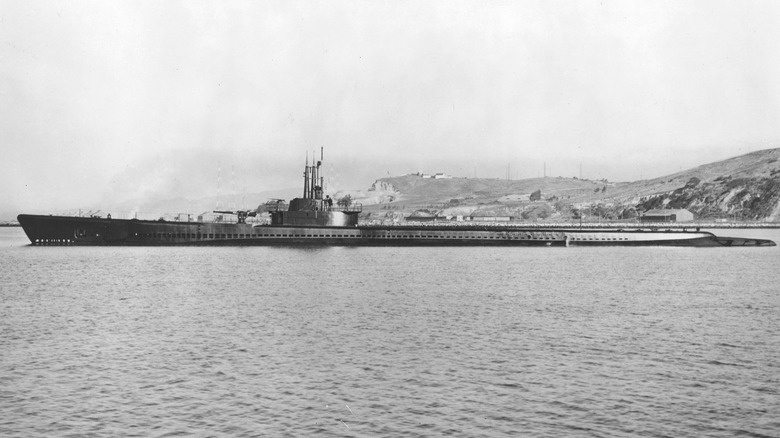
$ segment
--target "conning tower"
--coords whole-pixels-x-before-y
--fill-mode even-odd
[[[315,162],[315,155],[312,156],[312,165],[309,165],[308,154],[307,152],[306,163],[303,175],[304,179],[303,197],[291,199],[287,212],[277,209],[271,212],[271,225],[322,226],[356,226],[358,222],[358,216],[362,209],[362,205],[343,201],[335,202],[328,196],[323,197],[324,193],[324,179],[321,173],[321,169],[324,158],[324,148],[321,148],[321,158]]]

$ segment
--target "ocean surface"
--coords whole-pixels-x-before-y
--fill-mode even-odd
[[[186,248],[113,248],[31,247],[20,228],[0,228],[0,437],[311,437],[491,437],[514,436],[555,437],[780,437],[780,248],[274,248],[252,247]],[[772,238],[780,243],[780,230],[715,230],[716,234]]]

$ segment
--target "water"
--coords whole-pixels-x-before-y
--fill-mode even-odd
[[[345,437],[458,436],[593,436],[597,437],[780,436],[780,248],[238,248],[107,248],[29,247],[21,229],[0,229],[0,437],[332,436]],[[779,230],[725,230],[722,234],[780,239]]]

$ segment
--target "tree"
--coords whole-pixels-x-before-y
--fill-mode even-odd
[[[529,220],[546,219],[550,217],[552,213],[551,208],[546,204],[537,204],[523,211],[522,215],[523,219]]]
[[[537,201],[541,199],[541,190],[539,189],[531,194],[529,197],[530,201]]]
[[[572,210],[572,205],[568,202],[562,201],[558,200],[560,201],[555,202],[554,207],[555,210],[563,214],[563,215],[567,215],[571,214]]]
[[[622,210],[621,214],[621,218],[626,219],[631,219],[635,218],[639,215],[638,214],[635,208],[630,206]]]

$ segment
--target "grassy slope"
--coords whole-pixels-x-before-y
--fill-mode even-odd
[[[356,202],[362,202],[367,212],[384,214],[390,212],[407,214],[419,209],[448,214],[518,215],[530,207],[544,205],[555,210],[555,201],[530,203],[529,194],[540,189],[545,200],[555,197],[559,201],[577,206],[608,204],[637,207],[641,210],[660,206],[688,208],[701,217],[716,216],[719,212],[734,217],[780,220],[780,149],[769,149],[701,166],[655,179],[618,183],[557,177],[536,178],[520,180],[486,179],[474,178],[426,179],[413,175],[378,179],[370,191],[350,191]],[[103,213],[110,211],[118,218],[138,210],[150,217],[181,212],[198,213],[214,209],[217,199],[212,197],[199,199],[177,199],[129,201],[101,207]],[[238,208],[253,208],[269,198],[279,197],[287,199],[298,194],[297,188],[284,191],[222,196],[220,204],[224,208],[230,208],[235,201]],[[702,181],[695,188],[682,190],[693,177]],[[344,196],[345,192],[331,195]]]
[[[389,209],[408,212],[423,208],[450,214],[468,214],[476,210],[490,214],[512,214],[529,205],[528,196],[536,190],[541,190],[544,200],[556,197],[558,201],[579,205],[616,204],[653,208],[660,206],[679,208],[690,208],[703,217],[712,212],[716,206],[719,211],[732,214],[736,211],[744,214],[745,219],[780,218],[780,148],[755,152],[649,180],[617,183],[556,177],[515,180],[458,178],[448,179],[426,179],[413,175],[379,179],[374,185],[374,190],[366,193],[373,195],[373,199],[383,198],[384,202],[372,206],[372,197],[364,197],[365,210],[377,212]],[[694,178],[699,180],[694,187],[685,188]],[[748,212],[746,205],[752,202],[754,208]],[[754,206],[759,197],[763,205]],[[556,201],[549,201],[550,207]],[[606,191],[599,190],[606,186]]]

